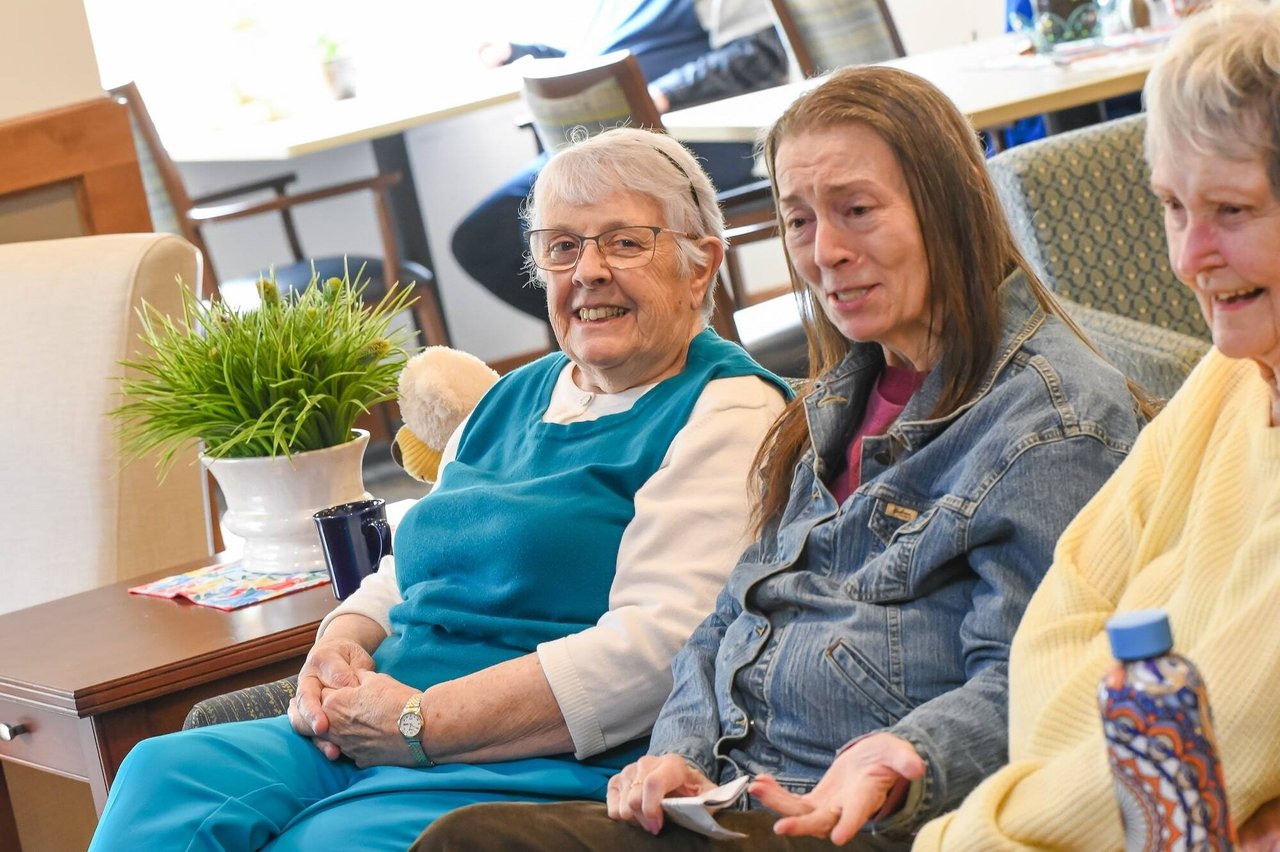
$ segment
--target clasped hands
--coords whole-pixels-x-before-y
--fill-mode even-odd
[[[313,646],[299,674],[297,692],[288,707],[288,717],[293,728],[298,734],[309,737],[329,761],[345,756],[361,768],[377,765],[413,765],[412,757],[396,726],[406,700],[419,691],[387,675],[376,673],[373,658],[357,642],[344,638],[322,639]]]
[[[769,809],[781,815],[773,829],[778,835],[828,837],[836,846],[846,844],[869,820],[888,805],[895,807],[909,782],[924,776],[925,764],[911,744],[889,733],[876,733],[861,739],[839,755],[811,792],[801,795],[784,790],[772,776],[758,775],[749,787],[749,793]],[[718,785],[678,755],[645,756],[610,779],[607,792],[607,812],[612,819],[628,822],[656,835],[663,827],[663,798],[699,795]]]

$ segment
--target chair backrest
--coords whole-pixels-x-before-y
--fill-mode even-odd
[[[644,76],[635,57],[624,50],[585,60],[567,59],[526,60],[521,64],[524,99],[532,117],[535,130],[544,149],[552,152],[568,144],[570,132],[576,127],[584,127],[593,135],[603,130],[622,125],[664,130],[661,118],[649,94]]]
[[[168,154],[135,83],[130,82],[110,90],[111,95],[128,108],[140,167],[155,230],[180,235],[199,248],[207,256],[202,237],[185,215],[194,205],[176,165]]]
[[[1061,298],[1064,308],[1111,364],[1152,393],[1164,399],[1170,399],[1209,348],[1209,343],[1202,339],[1121,316],[1109,311],[1086,307]]]
[[[1201,311],[1192,295],[1178,283],[1169,263],[1160,207],[1149,188],[1149,174],[1143,154],[1145,117],[1141,114],[1050,137],[1007,150],[989,160],[989,170],[1022,250],[1050,289],[1086,306],[1101,309],[1207,340],[1209,336]]]
[[[573,132],[581,127],[590,136],[620,126],[643,128],[665,133],[663,122],[649,92],[645,78],[637,60],[628,50],[620,50],[597,57],[579,58],[524,59],[519,63],[523,84],[523,97],[541,148],[551,153],[568,146]]]
[[[120,360],[138,354],[140,324],[135,310],[143,299],[164,313],[177,313],[181,300],[174,276],[195,288],[200,272],[198,254],[188,242],[170,234],[118,234],[0,245],[1,290],[7,318],[0,340],[0,375],[4,375],[5,403],[0,412],[0,577],[0,612],[10,611],[208,555],[210,544],[205,478],[192,450],[180,454],[164,482],[157,483],[154,458],[144,458],[122,468],[121,441],[109,412],[119,404]]]
[[[153,227],[141,181],[126,109],[105,96],[0,121],[0,242],[21,242],[96,234],[145,232]]]
[[[807,78],[848,65],[871,64],[905,56],[905,49],[886,0],[770,0],[790,54],[803,75]]]

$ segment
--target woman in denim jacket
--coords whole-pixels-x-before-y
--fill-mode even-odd
[[[655,724],[649,754],[611,779],[607,805],[477,806],[440,821],[418,843],[425,849],[710,849],[710,840],[683,829],[664,830],[663,799],[701,794],[742,774],[755,775],[746,812],[721,814],[721,825],[747,834],[714,849],[800,849],[846,843],[861,830],[864,848],[898,848],[926,820],[950,809],[1006,759],[1007,664],[1010,641],[1063,528],[1123,459],[1139,431],[1133,390],[1082,339],[1022,259],[1004,220],[972,129],[942,92],[916,76],[885,67],[845,68],[791,106],[764,142],[793,279],[810,339],[812,382],[776,423],[758,458],[757,541],[742,557],[716,607],[674,661],[674,690]]]

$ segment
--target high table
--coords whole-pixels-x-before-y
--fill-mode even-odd
[[[1139,91],[1162,47],[1160,43],[1078,60],[1067,66],[1056,66],[1043,57],[1017,57],[1026,40],[1018,36],[1004,36],[945,49],[921,53],[882,63],[923,76],[947,94],[977,129],[1000,127],[1022,118]],[[667,113],[662,119],[669,133],[684,142],[752,142],[801,94],[819,85],[826,77],[816,78]]]
[[[519,99],[522,80],[509,67],[460,73],[449,80],[404,86],[391,93],[362,95],[342,101],[334,101],[285,119],[210,132],[200,130],[182,136],[182,127],[165,128],[163,135],[166,150],[176,162],[234,162],[283,160],[359,142],[371,142],[379,173],[399,172],[403,179],[389,190],[396,238],[402,257],[422,264],[437,275],[430,249],[425,218],[420,205],[404,135],[409,129],[454,116]]]
[[[0,616],[0,758],[88,782],[99,814],[106,802],[108,789],[125,755],[140,739],[177,730],[195,702],[229,691],[297,674],[315,636],[319,621],[337,604],[328,584],[226,612],[179,601],[128,594],[128,587],[226,560],[219,556],[85,592]],[[9,799],[0,773],[0,849],[17,848]]]

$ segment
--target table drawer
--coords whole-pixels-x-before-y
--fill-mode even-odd
[[[32,765],[82,778],[86,777],[83,753],[80,742],[80,725],[89,723],[70,716],[6,699],[0,697],[0,723],[12,726],[20,724],[25,726],[25,732],[10,741],[0,740],[0,758],[13,759]]]

